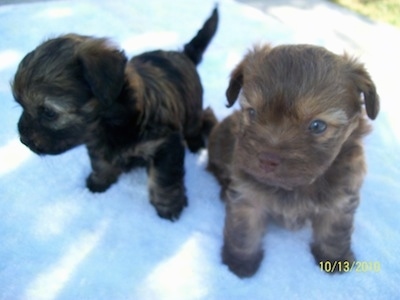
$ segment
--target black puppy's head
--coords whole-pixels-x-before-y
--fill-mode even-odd
[[[70,34],[49,40],[40,45],[33,51],[26,55],[19,65],[12,84],[12,90],[15,100],[22,106],[23,110],[18,125],[21,141],[33,151],[39,154],[59,154],[85,142],[90,136],[101,111],[109,107],[121,92],[124,81],[124,74],[126,59],[124,53],[109,44],[108,40]]]

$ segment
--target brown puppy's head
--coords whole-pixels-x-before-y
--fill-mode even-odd
[[[361,64],[345,55],[340,57],[323,48],[309,45],[296,45],[298,46],[257,47],[247,55],[232,73],[226,96],[231,107],[238,97],[241,107],[240,128],[236,146],[234,161],[240,169],[263,183],[287,189],[309,184],[326,171],[341,151],[348,140],[354,139],[351,134],[361,136],[368,130],[363,115],[363,103],[369,118],[375,119],[379,110],[379,102],[375,87],[369,75]]]
[[[109,45],[107,40],[70,34],[46,41],[24,57],[19,66],[12,83],[12,90],[15,100],[23,107],[23,112],[18,124],[21,141],[33,151],[39,154],[58,154],[84,143],[92,124],[97,121],[100,111],[107,109],[121,92],[124,81],[124,71],[126,63],[126,57],[122,52]]]

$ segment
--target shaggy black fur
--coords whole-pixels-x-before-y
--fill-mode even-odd
[[[209,132],[216,120],[211,111],[202,109],[203,90],[196,67],[217,29],[218,13],[216,7],[211,16],[193,39],[185,45],[183,51],[154,51],[141,54],[128,61],[124,53],[106,39],[70,34],[51,39],[38,46],[21,61],[12,85],[12,89],[15,99],[24,109],[18,124],[21,141],[37,154],[59,154],[81,144],[86,144],[91,161],[92,172],[87,179],[87,187],[93,192],[103,192],[116,181],[121,173],[137,166],[148,166],[150,200],[161,217],[173,220],[178,218],[187,201],[184,183],[184,148],[185,142],[191,151],[196,151],[205,146],[204,137]]]

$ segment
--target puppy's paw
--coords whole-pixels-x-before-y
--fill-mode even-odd
[[[320,270],[330,274],[339,273],[345,273],[351,271],[353,265],[355,261],[355,257],[352,251],[348,250],[344,255],[341,255],[335,258],[324,253],[320,246],[316,244],[312,244],[311,251],[314,257],[315,261],[320,268]]]
[[[233,252],[225,243],[222,249],[222,257],[223,263],[227,265],[230,270],[240,278],[244,278],[253,276],[258,270],[263,259],[264,253],[262,249],[257,252],[250,255],[241,255]]]
[[[154,192],[155,191],[150,190],[150,198],[152,204],[155,208],[159,217],[173,221],[178,220],[182,211],[188,204],[187,198],[185,194],[175,195],[176,196],[170,195],[163,195],[166,197],[163,197]]]
[[[86,185],[89,190],[94,193],[101,193],[106,191],[115,181],[111,182],[109,181],[99,180],[99,178],[93,173],[87,178],[86,183]]]

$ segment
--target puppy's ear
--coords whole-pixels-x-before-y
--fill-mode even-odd
[[[350,58],[346,54],[345,57],[347,59],[351,69],[351,78],[359,91],[359,92],[363,93],[366,110],[368,117],[373,120],[377,117],[379,110],[380,106],[379,97],[376,91],[376,87],[369,74],[363,65],[355,60]]]
[[[123,52],[108,44],[107,40],[103,39],[90,39],[82,43],[82,44],[78,51],[78,58],[82,64],[83,72],[83,76],[91,88],[92,92],[97,99],[106,106],[111,105],[121,92],[124,81],[124,72],[127,60],[126,56]]]
[[[243,61],[232,71],[230,80],[229,85],[226,91],[226,95],[228,102],[227,107],[232,107],[236,100],[237,100],[238,96],[243,84],[243,65],[244,65]]]

